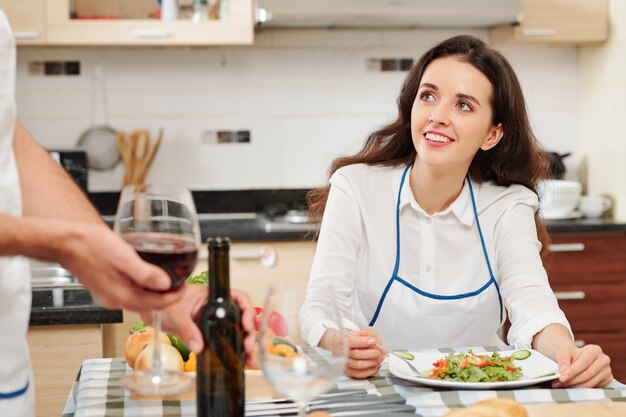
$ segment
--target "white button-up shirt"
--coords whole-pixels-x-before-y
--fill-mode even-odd
[[[367,326],[373,315],[372,306],[376,306],[392,274],[396,258],[396,210],[402,173],[406,167],[387,167],[356,164],[339,169],[330,180],[331,185],[310,277],[307,300],[301,312],[302,331],[309,343],[316,345],[329,324],[326,311],[328,295],[323,289],[332,284],[345,325],[361,328]],[[492,269],[512,325],[507,336],[511,345],[530,346],[534,335],[550,324],[557,323],[570,327],[550,287],[540,256],[541,245],[537,238],[534,214],[538,207],[537,195],[521,185],[505,187],[487,183],[480,184],[472,182],[480,223]],[[476,225],[469,188],[466,182],[459,196],[446,210],[430,215],[419,206],[410,189],[408,175],[399,198],[401,242],[399,276],[421,290],[438,295],[452,295],[474,291],[487,283],[490,277]],[[442,347],[451,346],[450,335],[443,329],[428,345]],[[383,343],[402,347],[405,335],[396,333]],[[455,339],[454,346],[469,346],[461,341]],[[416,306],[406,306],[408,310]]]

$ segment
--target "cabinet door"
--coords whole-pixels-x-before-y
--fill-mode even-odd
[[[626,276],[626,234],[591,235],[587,234],[577,235],[562,235],[552,236],[551,253],[545,263],[551,285],[579,283],[623,283]]]
[[[262,306],[268,286],[280,282],[295,282],[304,283],[308,282],[309,275],[315,249],[315,242],[250,242],[232,244],[230,269],[231,281],[231,288],[245,291],[249,296],[254,306]],[[274,251],[276,257],[274,266],[264,267],[259,260],[249,256],[263,251],[266,245]],[[199,270],[207,270],[205,260],[204,265],[200,265]]]
[[[36,390],[36,416],[41,417],[56,417],[60,416],[77,375],[84,360],[102,357],[102,341],[101,324],[82,324],[80,325],[54,325],[30,326],[28,333],[28,337]]]
[[[574,332],[581,332],[626,331],[626,310],[623,305],[626,300],[626,282],[619,284],[586,284],[554,285],[553,289],[559,301],[559,305],[564,312],[570,323]]]
[[[7,16],[13,30],[14,36],[18,45],[23,44],[42,44],[45,42],[44,29],[44,0],[0,0],[0,7]]]
[[[517,41],[528,42],[580,43],[606,41],[608,37],[608,0],[522,0],[524,12],[522,23],[515,28],[515,36]]]
[[[70,11],[70,0],[46,0],[47,40],[49,44],[58,45],[199,45],[229,45],[252,44],[254,32],[253,0],[228,0],[228,16],[221,20],[210,20],[194,22],[190,19],[181,19],[173,21],[164,21],[147,17],[149,10],[145,13],[145,18],[120,19],[116,14],[89,16],[90,18],[72,18]],[[128,5],[132,5],[131,0],[126,0]]]

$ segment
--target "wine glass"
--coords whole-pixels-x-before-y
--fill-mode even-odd
[[[172,285],[167,291],[175,291],[183,286],[186,279],[194,269],[200,244],[200,230],[194,203],[190,191],[185,188],[160,184],[132,185],[124,187],[121,193],[114,225],[114,231],[133,247],[142,259],[163,269],[172,281]],[[192,386],[193,378],[181,372],[164,371],[161,362],[159,334],[161,330],[161,318],[159,310],[153,310],[154,344],[152,366],[150,371],[133,371],[126,375],[122,381],[124,387],[142,394],[151,394],[164,395],[177,393],[187,390]]]
[[[286,396],[298,404],[300,417],[306,415],[308,402],[331,388],[335,380],[342,372],[346,363],[348,347],[347,343],[340,330],[341,321],[331,288],[324,289],[329,301],[319,308],[324,308],[327,318],[324,322],[326,328],[334,333],[330,344],[324,348],[309,345],[301,333],[299,320],[301,308],[306,298],[306,286],[297,284],[288,284],[283,282],[270,287],[265,298],[258,339],[259,355],[259,364],[266,378],[274,390]]]

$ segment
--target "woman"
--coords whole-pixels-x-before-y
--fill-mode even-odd
[[[613,379],[608,358],[598,346],[576,347],[568,323],[551,290],[540,256],[547,246],[547,233],[537,214],[536,181],[547,176],[547,159],[531,131],[519,82],[510,64],[501,54],[472,36],[459,36],[444,41],[425,53],[407,76],[398,101],[398,120],[371,134],[359,154],[337,159],[331,167],[330,185],[309,195],[310,213],[316,218],[324,213],[306,301],[301,314],[303,332],[311,344],[324,346],[332,336],[325,326],[323,283],[333,283],[346,323],[359,337],[349,338],[350,351],[346,374],[362,379],[375,373],[386,353],[372,346],[382,342],[393,348],[503,345],[498,333],[508,314],[511,324],[507,339],[511,345],[532,347],[558,362],[562,374],[554,386],[605,386]]]

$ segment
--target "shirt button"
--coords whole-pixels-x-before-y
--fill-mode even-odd
[[[431,265],[427,265],[426,268],[425,268],[427,272],[430,272],[432,270],[432,266]]]
[[[426,220],[427,224],[431,224],[432,223],[432,219],[431,218],[427,218]]]

